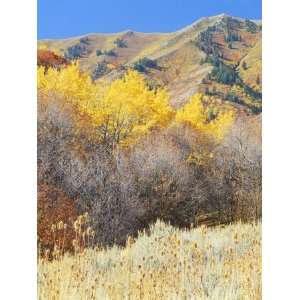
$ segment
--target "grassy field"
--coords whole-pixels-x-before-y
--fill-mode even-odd
[[[87,249],[74,255],[64,255],[53,261],[40,258],[38,264],[38,291],[40,300],[49,299],[53,300],[60,299],[85,300],[96,299],[220,299],[224,300],[247,299],[252,300],[261,299],[261,223],[245,224],[236,224],[212,228],[200,227],[189,230],[180,230],[158,221],[150,228],[150,232],[142,232],[136,240],[128,239],[126,248],[113,247],[109,249]]]

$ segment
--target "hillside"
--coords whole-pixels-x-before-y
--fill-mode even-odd
[[[135,68],[147,77],[150,85],[154,87],[163,86],[167,88],[171,95],[171,102],[174,107],[181,107],[188,97],[199,91],[207,94],[214,95],[222,101],[228,101],[241,110],[258,113],[261,109],[261,23],[223,15],[203,18],[178,31],[170,33],[146,33],[127,31],[111,34],[90,34],[73,38],[57,40],[42,40],[38,41],[39,50],[45,48],[70,60],[79,60],[81,69],[88,72],[95,80],[106,79],[110,80],[120,77],[128,68]]]
[[[261,219],[262,215],[261,128],[261,25],[257,22],[220,15],[202,19],[174,33],[142,33],[129,31],[113,34],[94,34],[62,40],[39,41],[37,77],[37,145],[37,168],[38,188],[37,192],[38,274],[38,299],[235,299],[261,299]]]

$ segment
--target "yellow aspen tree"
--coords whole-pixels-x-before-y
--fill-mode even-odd
[[[217,144],[220,143],[231,126],[234,119],[234,114],[232,110],[222,109],[211,99],[206,97],[201,94],[195,94],[186,105],[177,111],[175,119],[176,123],[186,126],[194,130],[199,135],[198,142],[201,147],[198,149],[194,149],[188,158],[188,162],[195,163],[198,165],[204,165],[213,155],[212,151]]]

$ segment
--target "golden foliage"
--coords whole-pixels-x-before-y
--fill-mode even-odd
[[[146,81],[142,75],[135,71],[128,71],[123,78],[115,80],[111,83],[101,81],[96,84],[91,79],[88,74],[81,72],[78,63],[74,63],[61,70],[50,68],[46,71],[44,67],[38,67],[38,88],[39,92],[50,95],[53,91],[63,96],[65,106],[71,105],[77,114],[81,116],[80,119],[88,120],[86,125],[99,129],[99,133],[98,137],[101,142],[108,142],[120,144],[125,146],[136,143],[142,137],[149,133],[151,130],[165,128],[169,126],[174,120],[176,124],[183,124],[189,126],[194,129],[199,133],[207,135],[218,140],[222,139],[233,120],[233,113],[230,111],[223,111],[216,105],[208,99],[199,94],[194,95],[188,104],[176,112],[169,106],[169,94],[163,89],[151,90],[148,86]]]
[[[79,63],[74,63],[61,70],[58,70],[54,68],[49,68],[46,73],[44,67],[38,67],[38,71],[37,73],[38,77],[37,84],[39,90],[45,93],[53,92],[57,92],[63,95],[66,102],[70,102],[79,105],[83,111],[86,104],[89,100],[97,98],[97,86],[93,84],[93,83],[89,75],[80,71],[79,67]]]
[[[150,90],[141,74],[135,71],[129,71],[122,79],[118,79],[114,81],[104,89],[100,99],[98,109],[94,119],[98,126],[103,126],[105,130],[102,138],[105,139],[107,134],[111,137],[118,143],[125,145],[136,142],[142,136],[143,136],[153,129],[162,128],[167,126],[173,117],[173,111],[169,105],[169,97],[165,90]],[[94,107],[88,114],[95,114]]]
[[[211,98],[204,96],[201,94],[195,94],[186,105],[177,111],[176,116],[176,123],[185,125],[195,130],[199,136],[199,144],[201,144],[201,149],[193,149],[187,160],[190,163],[200,166],[205,164],[213,157],[212,150],[223,138],[232,124],[234,119],[234,114],[232,110],[222,108]]]
[[[162,89],[158,90],[150,90],[141,74],[135,71],[129,71],[122,79],[118,79],[109,84],[105,82],[101,82],[98,84],[93,83],[88,75],[79,71],[79,63],[75,63],[60,71],[50,68],[46,73],[43,67],[38,67],[38,89],[43,93],[56,92],[63,95],[66,103],[75,106],[80,113],[89,117],[89,125],[101,129],[100,137],[103,142],[109,139],[116,143],[127,145],[134,142],[140,137],[146,134],[152,129],[164,127],[170,122],[173,116],[173,111],[169,104],[169,97],[166,91]]]
[[[181,123],[188,126],[205,135],[210,135],[214,137],[218,140],[222,139],[231,125],[233,121],[234,115],[232,110],[222,111],[214,102],[210,101],[211,99],[206,97],[201,94],[195,94],[190,100],[187,104],[177,111],[176,116],[176,122]]]

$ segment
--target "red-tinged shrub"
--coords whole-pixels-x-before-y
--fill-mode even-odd
[[[46,67],[46,69],[51,68],[49,67],[56,68],[61,68],[66,66],[67,64],[68,66],[68,61],[64,58],[63,57],[58,55],[51,51],[42,49],[37,51],[37,65]]]
[[[75,237],[75,234],[73,228],[73,223],[76,219],[78,215],[75,205],[75,201],[66,196],[66,195],[62,190],[46,184],[40,184],[38,185],[37,226],[38,242],[42,252],[46,249],[52,250],[54,246],[54,242],[66,251],[73,250],[72,242]]]

